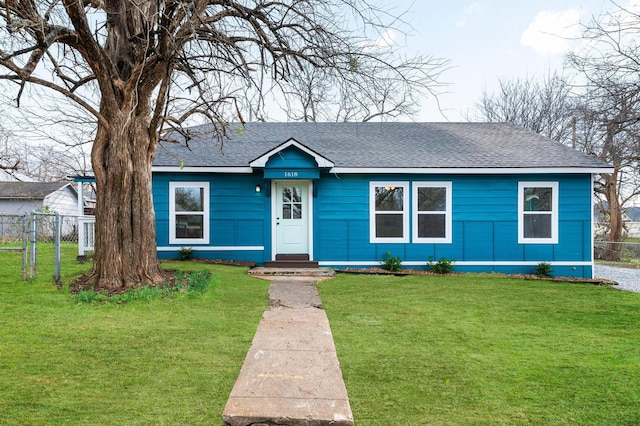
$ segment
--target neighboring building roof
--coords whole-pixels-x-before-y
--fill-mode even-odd
[[[50,194],[66,186],[71,185],[70,182],[0,182],[0,199],[25,199],[36,200],[43,199]]]
[[[245,125],[231,124],[228,131],[229,139],[220,143],[215,137],[211,126],[201,126],[190,129],[191,138],[186,145],[161,141],[154,162],[155,170],[176,167],[212,167],[216,168],[233,167],[249,167],[250,163],[292,138],[296,141],[334,164],[334,171],[357,168],[370,169],[556,169],[602,170],[611,168],[608,164],[530,131],[509,123],[413,123],[409,122],[377,123],[321,123],[292,122],[288,123],[249,123]]]
[[[33,179],[25,175],[15,171],[11,170],[0,169],[0,182],[32,182]]]

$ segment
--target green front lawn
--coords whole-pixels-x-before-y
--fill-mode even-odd
[[[357,425],[420,425],[551,424],[640,425],[640,295],[590,285],[518,280],[501,277],[469,275],[457,277],[340,275],[318,285],[329,317]],[[25,425],[221,424],[221,414],[267,303],[268,282],[249,277],[244,268],[196,263],[168,262],[166,268],[212,271],[213,276],[208,293],[199,297],[181,296],[151,301],[136,301],[120,304],[75,304],[67,289],[57,290],[43,264],[35,282],[21,282],[19,266],[14,268],[14,254],[0,253],[0,424]],[[89,265],[64,267],[63,276],[67,282]]]
[[[67,289],[59,292],[46,274],[31,283],[21,281],[19,268],[13,270],[13,277],[3,268],[0,274],[0,424],[5,425],[174,425],[221,424],[221,413],[250,345],[262,313],[267,307],[267,281],[251,278],[243,268],[175,262],[165,265],[169,268],[208,269],[214,274],[207,293],[199,297],[179,297],[150,301],[138,301],[122,304],[75,304]]]
[[[403,277],[338,275],[335,279],[320,283],[321,297],[327,311],[357,425],[423,425],[551,424],[556,425],[639,425],[640,419],[640,295],[592,285],[515,280],[502,277],[469,275],[458,277]]]

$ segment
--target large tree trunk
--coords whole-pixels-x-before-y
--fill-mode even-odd
[[[92,164],[96,179],[97,202],[96,207],[94,266],[91,279],[95,287],[113,292],[122,291],[140,284],[155,285],[166,280],[169,276],[162,268],[157,257],[155,222],[151,186],[151,168],[157,140],[155,131],[149,128],[149,112],[139,104],[125,102],[130,108],[102,108],[109,119],[108,127],[99,125],[92,152]]]
[[[605,196],[608,204],[609,214],[609,234],[607,240],[607,247],[604,255],[605,260],[619,261],[621,256],[621,244],[623,233],[623,226],[622,209],[619,201],[617,188],[618,172],[618,168],[614,166],[614,173],[603,175],[605,182]]]

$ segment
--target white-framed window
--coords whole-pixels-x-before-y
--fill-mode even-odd
[[[414,182],[412,186],[413,190],[413,205],[412,209],[413,217],[413,243],[452,243],[452,186],[451,182]]]
[[[169,242],[172,244],[209,244],[209,182],[169,182]]]
[[[558,242],[558,197],[559,187],[558,182],[518,182],[518,239],[520,244],[554,244]]]
[[[370,241],[375,242],[398,243],[405,243],[409,241],[409,186],[408,182],[370,182]]]

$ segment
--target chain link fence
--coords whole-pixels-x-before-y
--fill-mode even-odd
[[[636,242],[622,242],[612,243],[602,240],[596,240],[594,243],[594,255],[596,260],[603,260],[616,259],[619,252],[619,260],[623,262],[630,263],[640,264],[640,243]]]
[[[87,260],[93,252],[95,218],[91,216],[75,216],[33,212],[20,215],[0,214],[0,272],[3,273],[8,270],[21,270],[22,280],[33,279],[37,272],[51,274],[56,281],[60,278],[61,269]],[[613,251],[619,251],[621,262],[640,264],[640,242],[629,242],[611,243],[599,239],[594,242],[595,259],[610,259]]]
[[[56,281],[60,279],[60,272],[62,268],[85,260],[93,249],[94,233],[93,228],[94,218],[89,216],[75,216],[33,212],[20,215],[0,214],[0,264],[9,265],[21,264],[22,280],[33,279],[39,270],[43,273],[53,273],[53,277]]]

